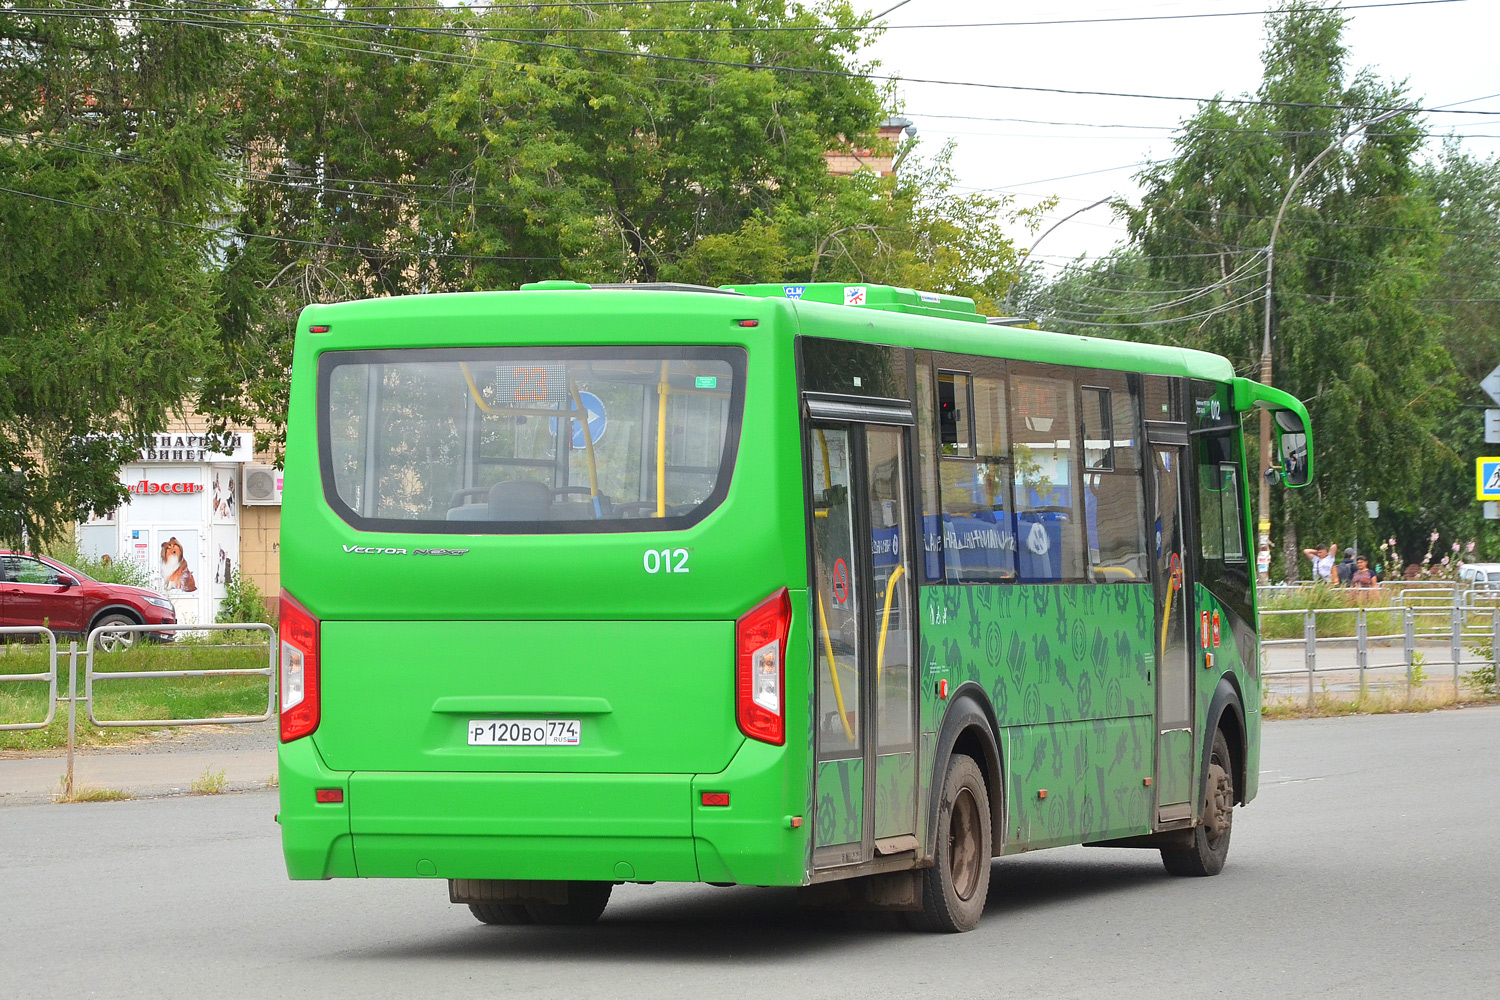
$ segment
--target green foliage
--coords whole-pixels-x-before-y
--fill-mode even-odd
[[[503,289],[550,276],[590,282],[673,281],[707,284],[814,279],[885,282],[974,296],[988,309],[1014,278],[1015,250],[1000,231],[1006,200],[955,192],[948,148],[924,162],[908,158],[897,177],[835,177],[826,170],[825,151],[875,146],[887,98],[868,79],[838,75],[864,68],[858,54],[872,34],[847,29],[860,18],[845,1],[753,0],[670,5],[350,9],[332,46],[309,10],[257,15],[274,44],[246,85],[243,145],[258,181],[244,188],[239,226],[296,241],[233,248],[219,278],[221,355],[204,387],[204,401],[225,421],[259,419],[273,448],[283,432],[292,316],[306,303],[416,292]],[[662,27],[734,28],[733,32],[654,32]],[[797,66],[814,72],[780,72],[764,66]]]
[[[263,597],[255,582],[245,577],[236,567],[225,587],[225,596],[221,603],[218,614],[218,621],[226,623],[253,623],[262,622],[276,627],[275,616],[270,613]],[[223,633],[210,633],[214,640],[223,641]],[[231,630],[234,635],[240,635],[239,630]]]
[[[447,5],[440,2],[336,9],[300,0],[258,8],[169,0],[62,17],[0,11],[0,39],[13,57],[0,64],[0,189],[0,223],[9,251],[0,262],[0,471],[0,533],[54,539],[67,523],[123,501],[116,469],[184,401],[211,415],[214,431],[255,422],[258,445],[279,452],[284,434],[294,315],[308,303],[385,295],[508,288],[546,276],[601,282],[673,280],[713,284],[784,279],[886,282],[972,296],[989,310],[1015,278],[1015,250],[999,229],[1010,207],[1003,198],[955,192],[948,148],[922,162],[907,147],[898,177],[830,175],[825,152],[882,146],[875,132],[892,100],[863,75],[862,49],[873,36],[848,0],[707,0],[689,5]]]
[[[241,59],[240,36],[180,19],[147,18],[136,11],[80,11],[68,4],[68,17],[0,11],[0,181],[0,225],[6,252],[0,256],[0,471],[0,538],[54,539],[73,520],[114,509],[125,497],[117,469],[192,391],[192,379],[207,355],[213,332],[213,259],[220,250],[214,231],[228,194],[221,172],[236,116],[228,83]]]
[[[1282,542],[1282,572],[1295,579],[1301,539],[1337,537],[1373,551],[1375,540],[1394,535],[1406,561],[1414,561],[1434,526],[1449,535],[1472,517],[1462,441],[1477,441],[1477,414],[1459,409],[1451,347],[1460,336],[1434,301],[1451,252],[1438,191],[1467,184],[1418,163],[1424,122],[1407,112],[1365,129],[1377,110],[1416,103],[1402,85],[1349,69],[1342,37],[1345,17],[1323,6],[1299,2],[1269,16],[1258,105],[1210,101],[1182,123],[1173,158],[1145,171],[1142,203],[1118,208],[1129,223],[1131,246],[1110,260],[1074,266],[1047,289],[1032,289],[1034,308],[1047,312],[1058,328],[1177,344],[1224,354],[1242,374],[1256,375],[1262,350],[1267,253],[1278,211],[1293,189],[1274,243],[1273,355],[1275,383],[1307,402],[1314,424],[1317,479],[1306,491],[1273,490],[1272,518]],[[1461,216],[1486,236],[1468,250],[1490,258],[1472,261],[1478,273],[1494,274],[1496,216],[1482,217],[1500,191],[1492,180],[1483,195],[1465,194]],[[1361,501],[1379,500],[1382,521],[1371,523]]]
[[[149,574],[140,563],[129,559],[101,559],[92,557],[80,551],[72,541],[63,541],[44,548],[44,553],[52,558],[81,572],[99,582],[119,584],[148,588],[152,586]]]

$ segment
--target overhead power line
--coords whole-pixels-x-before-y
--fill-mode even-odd
[[[506,31],[558,33],[607,33],[623,31],[633,34],[723,34],[777,32],[890,31],[1044,27],[1212,19],[1231,17],[1262,17],[1305,10],[1313,12],[1337,12],[1368,9],[1412,7],[1468,2],[1472,0],[1390,0],[1382,2],[1308,8],[1275,8],[1268,10],[1219,11],[1181,14],[970,22],[943,22],[891,25],[871,24],[911,1],[904,1],[856,24],[708,26],[511,26],[500,28],[466,28],[465,32],[471,34]],[[448,8],[455,13],[486,10],[637,6],[652,5],[649,0],[639,0],[635,3],[562,3],[483,5],[458,5]],[[229,13],[319,17],[310,12],[293,8],[214,3],[214,7]],[[353,6],[339,8],[344,12],[384,13],[402,11],[430,11],[435,6]],[[17,13],[29,14],[45,12],[45,8],[14,8]],[[353,25],[365,24],[342,18],[329,18]],[[680,4],[693,0],[669,0]]]
[[[1245,106],[1383,112],[1397,109],[1374,105],[1352,105],[1305,102],[1268,101],[1254,98],[1204,97],[1066,88],[915,77],[705,58],[599,46],[572,45],[568,43],[485,34],[483,40],[547,49],[641,60],[841,79],[866,79],[879,82],[912,83],[1006,91],[1198,103],[1215,103]],[[325,27],[359,28],[375,31],[476,38],[474,34],[464,29],[386,24],[318,16],[299,12],[278,11],[274,13]],[[238,28],[276,28],[261,22],[165,17],[141,13],[137,6],[112,16],[214,27],[228,24]],[[1455,114],[1500,116],[1500,111],[1468,111],[1451,108],[1402,108],[1412,114]],[[1467,0],[1402,0],[1407,4],[1463,2]],[[111,13],[113,9],[78,5],[78,9],[89,9]]]

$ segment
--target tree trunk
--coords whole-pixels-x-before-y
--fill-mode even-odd
[[[1298,579],[1298,560],[1300,553],[1298,545],[1295,525],[1288,516],[1283,535],[1284,579],[1288,582],[1292,582]]]

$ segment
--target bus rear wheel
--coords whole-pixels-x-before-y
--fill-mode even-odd
[[[494,903],[472,903],[469,907],[474,917],[486,925],[506,925],[529,924],[532,920],[524,905],[520,904]]]
[[[613,882],[572,881],[568,883],[568,897],[566,903],[528,902],[523,906],[532,923],[544,925],[587,925],[597,921],[606,907],[613,888]]]
[[[1180,876],[1201,877],[1216,875],[1224,868],[1230,844],[1234,804],[1233,761],[1223,730],[1216,730],[1211,752],[1205,799],[1201,824],[1194,829],[1192,846],[1187,848],[1161,849],[1163,865],[1169,874]]]
[[[908,914],[908,923],[915,929],[951,933],[972,930],[982,916],[988,892],[991,852],[991,816],[988,796],[982,773],[972,758],[960,753],[950,757],[937,816],[935,864],[922,873],[922,911]]]

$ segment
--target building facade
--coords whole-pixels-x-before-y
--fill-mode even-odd
[[[151,585],[172,600],[182,624],[204,624],[216,621],[229,584],[236,572],[255,584],[265,598],[275,598],[279,591],[280,470],[255,460],[252,432],[232,433],[227,451],[215,451],[213,439],[185,427],[155,436],[138,458],[120,469],[121,482],[129,492],[128,501],[115,511],[79,524],[75,534],[80,551],[95,558],[128,559],[140,565]]]

